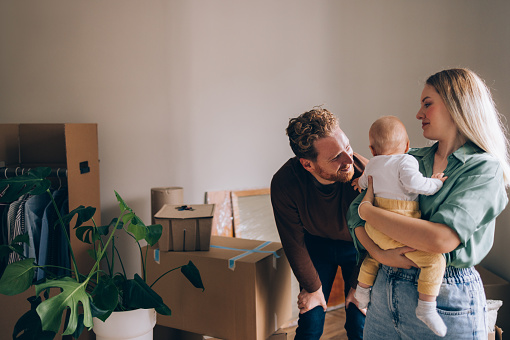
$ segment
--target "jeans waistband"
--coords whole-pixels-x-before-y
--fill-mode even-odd
[[[457,268],[450,266],[445,268],[445,273],[443,277],[443,283],[455,284],[460,283],[477,282],[481,283],[481,279],[479,274],[474,267],[464,268]],[[381,270],[385,271],[389,275],[403,280],[412,281],[416,281],[418,278],[419,272],[418,268],[405,269],[390,267],[381,264]]]

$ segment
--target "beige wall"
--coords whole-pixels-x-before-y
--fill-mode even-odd
[[[211,190],[267,187],[274,172],[291,154],[284,132],[289,118],[321,104],[337,114],[355,149],[368,157],[366,133],[371,121],[380,115],[391,114],[399,116],[408,127],[413,146],[425,146],[419,123],[414,119],[424,78],[440,69],[459,66],[471,68],[480,73],[494,90],[495,98],[501,112],[510,113],[509,25],[510,3],[503,0],[458,0],[440,1],[376,0],[370,1],[240,0],[106,0],[65,0],[25,1],[1,0],[0,6],[0,122],[97,122],[99,126],[102,210],[105,222],[112,217],[115,207],[114,188],[118,191],[144,220],[150,220],[150,187],[183,185],[186,203],[202,203],[204,192]],[[510,265],[498,262],[510,237],[506,212],[499,220],[495,247],[485,264],[510,280]]]

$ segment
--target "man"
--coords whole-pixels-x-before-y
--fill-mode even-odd
[[[365,316],[356,306],[353,296],[359,270],[356,260],[356,251],[346,223],[346,214],[350,204],[358,194],[351,185],[350,180],[361,175],[367,160],[353,151],[345,134],[340,128],[336,117],[326,109],[315,108],[310,111],[290,120],[287,129],[291,148],[296,156],[288,160],[273,177],[271,184],[271,199],[276,223],[284,250],[301,288],[298,298],[299,318],[295,339],[320,339],[323,331],[327,302],[338,267],[340,265],[345,284],[346,308],[346,320],[345,327],[349,339],[362,339]]]

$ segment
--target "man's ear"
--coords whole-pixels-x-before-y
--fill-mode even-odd
[[[306,170],[310,172],[314,171],[315,168],[313,162],[310,160],[302,158],[299,158],[300,163],[301,163],[305,170]]]

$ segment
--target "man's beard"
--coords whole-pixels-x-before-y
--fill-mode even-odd
[[[352,178],[354,174],[354,168],[355,167],[351,166],[349,172],[339,171],[335,173],[328,173],[323,170],[320,166],[317,166],[317,174],[322,178],[329,181],[339,182],[344,183],[349,182]]]

